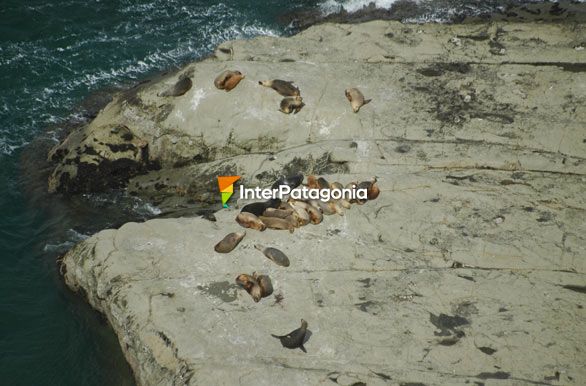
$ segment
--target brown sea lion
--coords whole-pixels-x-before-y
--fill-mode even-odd
[[[311,175],[307,176],[307,182],[306,184],[309,189],[318,189],[319,187],[317,180],[317,179],[314,175]]]
[[[292,84],[293,82],[276,79],[272,80],[259,81],[259,84],[263,86],[272,88],[276,91],[281,95],[286,97],[295,96],[300,96],[300,92],[298,88]]]
[[[214,250],[219,253],[228,253],[232,251],[240,242],[246,234],[245,230],[244,232],[234,232],[227,235],[219,242],[215,245]]]
[[[338,202],[334,200],[331,200],[327,203],[330,209],[331,210],[341,216],[344,216],[344,211]]]
[[[242,212],[237,215],[236,220],[240,225],[246,228],[249,228],[261,231],[263,231],[266,229],[266,225],[256,216],[254,214],[247,212]]]
[[[240,81],[246,77],[239,71],[225,70],[215,78],[214,82],[215,88],[222,89],[226,91],[230,91],[237,86]]]
[[[330,207],[328,203],[321,200],[310,200],[309,203],[313,206],[319,208],[322,214],[325,215],[332,215],[336,213],[334,208]]]
[[[294,112],[296,115],[305,105],[302,100],[303,99],[299,96],[294,96],[296,97],[285,97],[281,102],[279,111],[280,111],[286,114],[291,114],[289,113]]]
[[[286,267],[290,266],[290,262],[288,258],[284,253],[279,250],[275,248],[267,247],[266,248],[262,246],[257,244],[257,245],[253,246],[260,251],[262,251],[265,256],[274,262],[278,265]]]
[[[259,302],[262,297],[262,289],[261,287],[255,278],[249,275],[245,274],[241,274],[235,279],[236,283],[247,291],[252,297],[255,302]]]
[[[294,210],[290,208],[286,209],[268,208],[264,211],[264,216],[269,217],[286,218],[292,214]]]
[[[348,200],[344,199],[343,199],[336,200],[340,206],[345,209],[349,209],[351,208],[351,204]]]
[[[294,211],[293,218],[295,218],[297,226],[302,226],[306,225],[310,222],[310,218],[309,213],[304,209],[307,205],[306,203],[299,201],[293,201],[293,200],[288,203]]]
[[[312,205],[308,205],[305,209],[309,215],[311,223],[314,224],[318,224],[322,222],[323,220],[323,215],[320,209],[319,208]]]
[[[171,87],[165,91],[159,94],[159,96],[166,97],[174,97],[183,95],[192,88],[192,83],[191,79],[187,76],[181,76],[175,84]]]
[[[370,102],[373,99],[365,99],[361,91],[356,88],[350,88],[345,90],[345,94],[346,98],[350,101],[353,112],[356,113],[359,111],[362,106]]]
[[[341,190],[345,188],[344,187],[341,183],[336,181],[336,182],[331,183],[330,186],[331,189],[337,189]]]
[[[265,216],[260,216],[259,219],[265,224],[267,228],[273,229],[284,230],[289,230],[290,233],[293,233],[295,228],[295,223],[288,218],[269,217]]]
[[[300,348],[303,352],[307,353],[304,344],[307,332],[308,323],[305,320],[301,319],[301,327],[283,336],[279,336],[272,334],[271,335],[281,341],[282,346],[291,349]]]

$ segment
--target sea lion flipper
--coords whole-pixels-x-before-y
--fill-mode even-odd
[[[363,105],[367,104],[373,100],[371,99],[366,99],[365,101],[364,99]]]
[[[298,347],[305,353],[307,353],[307,352],[303,344],[302,344]]]

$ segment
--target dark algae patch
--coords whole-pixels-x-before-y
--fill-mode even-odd
[[[459,316],[450,316],[442,313],[438,316],[434,315],[435,314],[430,313],[430,322],[437,328],[442,331],[441,334],[449,335],[454,328],[470,324],[466,318]]]
[[[500,371],[496,371],[498,372],[485,372],[479,373],[479,374],[475,376],[480,379],[497,379],[501,380],[508,379],[511,377],[511,373]]]
[[[484,353],[488,355],[492,355],[497,352],[497,350],[489,347],[478,347],[479,350]]]

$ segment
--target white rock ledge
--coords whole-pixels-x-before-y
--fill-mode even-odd
[[[105,230],[76,245],[62,260],[66,283],[74,290],[83,290],[92,306],[106,314],[140,385],[304,385],[465,384],[503,382],[507,384],[585,384],[586,300],[586,111],[586,73],[543,63],[560,61],[585,65],[585,54],[571,48],[584,26],[545,24],[503,24],[507,61],[525,64],[503,64],[504,58],[490,53],[488,41],[467,38],[463,47],[450,46],[449,37],[486,32],[495,36],[498,26],[408,26],[390,22],[373,22],[360,25],[320,25],[291,38],[267,38],[225,43],[217,56],[236,62],[226,64],[217,59],[189,65],[196,77],[219,72],[227,65],[256,74],[280,74],[298,81],[303,94],[318,100],[294,117],[275,114],[272,134],[283,136],[283,143],[273,150],[277,160],[271,165],[263,151],[233,154],[182,169],[183,177],[196,179],[199,172],[227,159],[238,166],[237,172],[253,180],[258,173],[278,170],[294,158],[329,153],[332,162],[346,164],[346,172],[324,176],[331,181],[348,182],[378,176],[381,193],[378,199],[294,231],[249,231],[239,246],[230,254],[215,254],[213,246],[227,234],[241,229],[234,220],[237,209],[220,210],[214,223],[201,218],[156,219],[141,224],[129,223],[116,230]],[[468,61],[473,54],[473,74],[450,73],[433,85],[489,99],[470,110],[441,110],[445,95],[432,87],[427,99],[406,87],[385,92],[380,86],[385,78],[399,85],[401,77],[414,77],[416,68],[433,67],[427,74],[433,79],[434,62]],[[162,125],[181,129],[181,117],[202,123],[192,135],[205,132],[218,147],[225,136],[204,123],[221,113],[193,120],[206,105],[206,97],[196,85]],[[233,282],[237,275],[255,271],[269,275],[280,301],[273,295],[256,303]],[[308,353],[283,348],[270,334],[284,334],[298,327],[301,318],[307,320],[312,334],[305,345]],[[342,90],[348,85],[361,85],[373,100],[357,114],[343,112],[350,108],[334,86]],[[292,261],[289,268],[277,266],[252,246],[257,243],[282,249]],[[460,111],[484,111],[488,116],[464,116],[463,124],[440,120],[457,118]],[[270,114],[277,106],[268,93],[257,114]],[[149,135],[146,115],[134,121],[144,137]],[[251,138],[257,119],[249,115],[243,135]],[[164,85],[155,84],[142,96],[145,101]],[[312,88],[302,74],[321,80]],[[227,115],[225,132],[238,120]],[[232,96],[254,86],[245,82]],[[133,118],[128,114],[123,122],[132,128]],[[303,60],[302,65],[277,59]],[[343,74],[333,84],[333,73]],[[115,103],[105,110],[112,116]],[[240,98],[238,108],[250,100]]]

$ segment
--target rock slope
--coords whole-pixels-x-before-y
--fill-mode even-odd
[[[281,172],[317,173],[343,183],[378,176],[381,193],[378,199],[294,231],[252,231],[231,254],[215,254],[213,246],[228,233],[239,229],[234,208],[217,211],[215,223],[201,218],[157,219],[101,232],[74,247],[62,260],[66,284],[85,293],[90,303],[109,318],[139,384],[269,384],[479,384],[501,380],[514,384],[585,384],[584,364],[586,269],[586,76],[585,25],[578,24],[404,25],[396,22],[376,21],[357,25],[319,25],[291,38],[261,38],[223,43],[213,57],[120,94],[88,126],[73,133],[50,154],[56,165],[50,184],[55,191],[74,192],[121,186],[170,210],[188,207],[192,201],[218,202],[216,175],[241,174],[246,187],[271,183]],[[272,77],[296,81],[307,105],[295,116],[277,112],[280,96],[256,83]],[[233,282],[238,273],[268,273],[276,290],[273,296],[256,303]],[[306,345],[308,353],[283,348],[270,334],[282,335],[298,327],[303,317],[312,333]],[[247,77],[230,94],[213,88],[213,77],[224,69],[240,69]],[[278,248],[290,256],[291,267],[277,267],[252,246],[257,243]],[[342,92],[357,85],[372,102],[354,115]],[[158,96],[185,74],[192,79],[193,87],[177,98]]]

